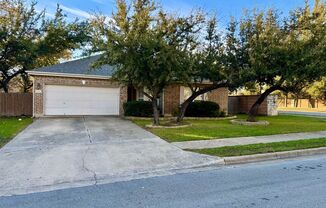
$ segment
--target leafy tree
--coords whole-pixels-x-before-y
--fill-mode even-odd
[[[9,88],[13,88],[17,91],[27,93],[32,88],[33,84],[33,83],[30,77],[27,73],[21,73],[21,74],[13,78],[10,82]]]
[[[297,107],[299,98],[300,99],[309,99],[311,106],[314,107],[315,101],[314,103],[314,99],[325,100],[326,96],[326,85],[325,78],[322,79],[311,83],[301,83],[297,85],[291,93],[292,96],[295,100],[294,106]]]
[[[248,55],[248,68],[244,72],[244,76],[248,82],[252,82],[268,87],[262,93],[250,109],[249,114],[248,121],[255,121],[255,116],[261,103],[265,100],[268,95],[277,90],[288,92],[294,91],[298,86],[302,86],[303,83],[311,83],[325,75],[326,69],[325,59],[326,55],[325,52],[326,30],[325,26],[326,16],[325,4],[317,0],[313,9],[310,9],[308,3],[304,7],[291,12],[289,17],[283,23],[280,19],[276,11],[270,10],[266,13],[261,12],[248,14],[240,23],[240,38],[246,40],[242,47],[247,48],[246,52]]]
[[[134,0],[132,6],[128,6],[125,0],[117,0],[117,10],[113,15],[113,22],[102,16],[99,17],[91,23],[94,29],[93,34],[93,50],[104,52],[99,60],[95,65],[110,64],[116,66],[114,77],[122,83],[133,86],[139,90],[144,90],[144,94],[152,101],[154,119],[152,124],[159,125],[159,114],[157,102],[165,87],[174,82],[183,69],[182,65],[185,55],[185,51],[188,45],[186,38],[192,32],[192,28],[201,21],[201,15],[195,15],[183,18],[167,14],[155,4],[153,0]]]
[[[54,18],[48,19],[45,18],[45,11],[37,12],[35,8],[36,1],[28,5],[22,0],[0,0],[0,83],[0,87],[4,92],[8,92],[8,85],[11,80],[20,74],[27,83],[28,78],[26,71],[39,67],[58,63],[61,58],[66,58],[70,56],[72,50],[81,47],[85,41],[89,39],[85,32],[87,28],[87,23],[75,21],[68,24],[62,12],[62,10],[58,7]]]
[[[217,28],[217,22],[215,17],[205,22],[206,24],[205,28],[206,30],[204,36],[194,41],[195,48],[194,46],[187,51],[186,61],[182,64],[185,68],[182,72],[181,76],[178,76],[178,80],[191,90],[191,94],[180,106],[180,110],[177,118],[177,122],[181,122],[183,119],[188,106],[199,96],[206,93],[219,88],[226,87],[234,88],[237,84],[236,79],[239,76],[235,76],[238,72],[236,67],[232,67],[233,61],[230,55],[236,55],[231,52],[233,44],[228,44],[228,41],[231,42],[232,34],[234,28],[232,28],[232,22],[230,25],[229,32],[226,38],[226,45],[224,45],[220,34]],[[192,35],[198,35],[198,30],[195,30],[188,39],[194,39]]]
[[[326,100],[326,79],[325,76],[322,80],[315,82],[306,88],[305,91],[311,98],[315,99]]]

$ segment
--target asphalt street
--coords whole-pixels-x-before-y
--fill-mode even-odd
[[[326,156],[317,156],[315,157],[303,158],[254,164],[249,164],[238,166],[231,166],[166,176],[157,177],[100,185],[96,185],[79,188],[75,188],[17,196],[5,197],[0,197],[0,207],[13,208],[70,207],[68,208],[105,207],[129,208],[142,207],[164,207],[168,208],[175,207],[179,208],[188,207],[262,207],[294,207],[298,208],[305,207],[310,208],[319,207],[321,208],[326,206]]]

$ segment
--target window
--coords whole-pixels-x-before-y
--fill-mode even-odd
[[[191,96],[192,92],[190,88],[188,87],[181,87],[181,102],[183,102]],[[205,94],[203,94],[197,97],[195,100],[203,101],[207,101],[208,100],[208,96],[206,92]],[[182,95],[183,92],[183,97]]]

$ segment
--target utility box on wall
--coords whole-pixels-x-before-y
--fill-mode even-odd
[[[270,116],[277,116],[278,114],[277,107],[278,109],[278,101],[277,103],[278,96],[276,95],[269,95],[267,98],[267,115]]]

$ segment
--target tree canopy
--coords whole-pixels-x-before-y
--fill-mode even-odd
[[[116,70],[114,77],[124,84],[133,86],[139,90],[144,90],[144,94],[152,101],[154,114],[154,125],[159,124],[159,115],[157,101],[161,95],[164,88],[176,80],[183,69],[183,64],[185,52],[192,42],[187,38],[196,26],[202,21],[202,17],[200,13],[183,18],[167,14],[151,0],[135,0],[131,7],[123,0],[117,0],[117,10],[113,15],[113,21],[109,21],[106,17],[100,16],[92,23],[94,30],[94,36],[93,49],[104,52],[96,65],[110,64],[116,66]]]
[[[206,19],[205,18],[204,25],[201,29],[194,32],[198,37],[194,39],[194,43],[187,51],[186,61],[183,62],[184,71],[177,77],[179,83],[181,83],[186,86],[191,90],[191,94],[180,106],[177,122],[181,122],[183,118],[188,105],[192,102],[199,96],[203,94],[223,87],[227,87],[232,89],[239,86],[239,67],[233,67],[232,64],[234,64],[233,58],[238,59],[237,54],[233,53],[233,44],[228,44],[233,41],[231,39],[235,28],[228,28],[228,33],[224,38],[218,28],[217,18],[214,16]]]
[[[45,11],[38,12],[35,7],[36,1],[29,4],[22,0],[0,0],[0,88],[8,93],[8,84],[13,78],[19,75],[26,78],[26,71],[31,70],[35,68],[58,63],[60,59],[70,57],[71,51],[82,46],[89,38],[86,33],[87,25],[85,22],[73,21],[75,22],[67,22],[66,18],[59,6],[54,17],[50,18],[45,18]]]
[[[162,8],[158,7],[153,0],[134,0],[130,5],[124,0],[117,0],[117,10],[113,15],[112,19],[100,15],[91,22],[93,42],[92,52],[99,51],[103,54],[95,66],[108,64],[116,66],[114,77],[125,85],[131,85],[140,90],[144,90],[144,94],[152,101],[154,116],[154,124],[159,124],[159,115],[157,107],[157,102],[165,87],[175,82],[190,87],[192,94],[181,106],[178,121],[182,120],[187,105],[200,95],[220,87],[228,87],[232,90],[239,87],[254,86],[259,86],[261,94],[249,112],[249,121],[254,121],[259,107],[268,95],[275,91],[294,92],[326,76],[326,30],[325,26],[326,18],[326,3],[316,0],[315,5],[311,8],[308,3],[303,7],[290,12],[286,18],[281,18],[278,12],[273,10],[263,11],[249,11],[238,21],[231,19],[225,34],[221,35],[218,29],[216,18],[209,18],[202,12],[194,12],[190,16],[181,17],[165,13]]]
[[[291,12],[285,20],[281,20],[277,12],[273,10],[269,10],[266,12],[249,12],[240,22],[240,28],[239,39],[244,40],[243,48],[248,58],[248,66],[244,72],[245,83],[256,83],[268,87],[260,96],[249,112],[249,121],[255,121],[254,116],[257,112],[259,106],[269,94],[277,90],[289,92],[293,91],[299,87],[303,88],[303,84],[311,83],[325,76],[326,70],[325,60],[326,36],[326,8],[324,3],[316,1],[314,7],[311,9],[308,4],[304,7]]]

